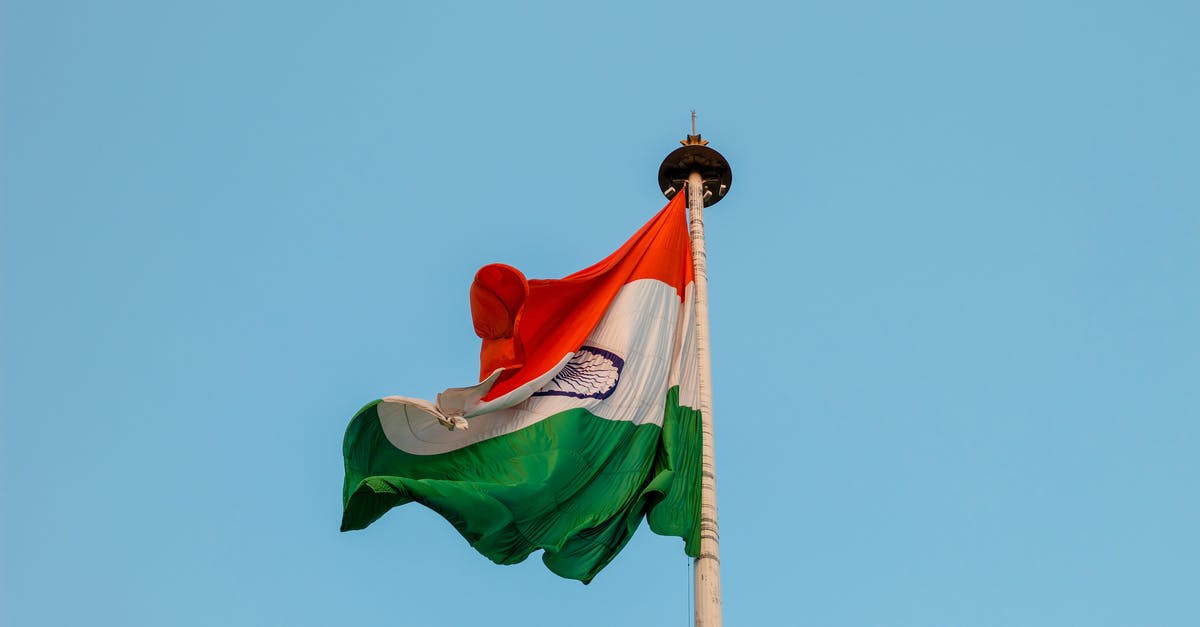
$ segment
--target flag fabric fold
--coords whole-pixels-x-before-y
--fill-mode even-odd
[[[558,575],[587,583],[623,548],[644,517],[655,533],[682,537],[688,556],[699,554],[700,423],[693,310],[693,272],[683,193],[676,196],[617,251],[593,266],[557,280],[530,279],[511,266],[492,264],[479,270],[470,288],[472,323],[482,342],[479,384],[443,391],[435,401],[390,396],[365,405],[350,422],[344,442],[345,469],[343,531],[365,528],[393,507],[415,501],[441,514],[478,551],[501,565],[519,562],[541,549],[544,563]]]

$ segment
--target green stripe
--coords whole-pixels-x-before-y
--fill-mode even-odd
[[[678,387],[669,390],[662,427],[602,419],[583,409],[567,410],[523,429],[439,455],[412,455],[392,447],[381,429],[375,400],[359,411],[348,427],[344,444],[346,472],[342,531],[363,529],[393,507],[416,501],[441,514],[479,551],[498,564],[518,563],[540,548],[547,567],[558,575],[588,583],[625,545],[645,515],[654,533],[683,537],[687,555],[696,556],[699,548],[700,416],[696,410],[678,405]]]

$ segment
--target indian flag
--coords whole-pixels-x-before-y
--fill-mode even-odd
[[[478,551],[499,564],[518,563],[540,548],[547,568],[561,576],[588,582],[616,556],[645,517],[654,533],[683,537],[687,554],[696,557],[699,548],[700,424],[693,308],[693,269],[683,193],[677,195],[612,256],[559,280],[528,280],[515,268],[494,263],[479,270],[469,292],[475,332],[482,338],[480,383],[469,387],[447,389],[435,401],[393,396],[370,402],[353,417],[344,440],[345,469],[343,531],[363,529],[393,507],[416,501],[442,515]]]

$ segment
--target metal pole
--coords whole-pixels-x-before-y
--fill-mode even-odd
[[[701,415],[702,446],[701,465],[700,555],[694,561],[694,626],[699,627],[722,627],[719,546],[713,441],[713,427],[706,262],[703,215],[705,193],[702,174],[693,170],[687,181],[689,216],[689,229],[692,243],[694,270],[694,298],[698,364],[699,408]]]

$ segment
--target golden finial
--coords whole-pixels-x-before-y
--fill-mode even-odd
[[[692,133],[688,135],[686,139],[679,142],[684,146],[695,145],[705,146],[710,142],[701,138],[701,135],[696,132],[696,112],[693,108],[691,111],[691,129]]]

